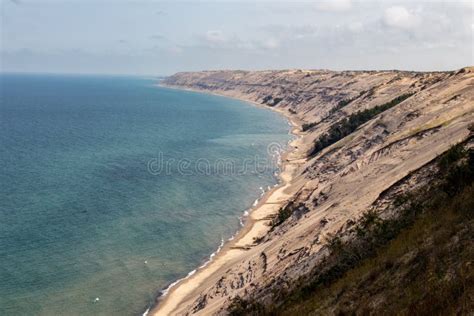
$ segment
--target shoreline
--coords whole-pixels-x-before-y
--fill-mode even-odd
[[[249,247],[255,247],[254,240],[263,236],[271,229],[267,224],[268,217],[277,213],[281,206],[291,194],[284,192],[291,186],[291,182],[294,178],[294,174],[297,169],[294,162],[290,162],[288,158],[298,147],[297,145],[301,139],[301,122],[296,122],[295,118],[281,110],[266,106],[253,101],[228,95],[188,88],[164,85],[159,83],[160,87],[208,94],[236,99],[253,105],[262,108],[276,112],[285,117],[291,127],[289,133],[296,137],[287,144],[287,148],[282,152],[277,184],[263,194],[248,210],[248,216],[244,213],[241,218],[245,218],[243,226],[230,238],[221,244],[217,250],[210,255],[209,260],[189,273],[183,278],[175,281],[159,292],[163,295],[156,297],[154,304],[148,307],[143,315],[171,315],[186,301],[196,293],[200,286],[204,284],[213,274],[228,266],[246,252]]]

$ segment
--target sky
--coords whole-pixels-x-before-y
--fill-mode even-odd
[[[92,73],[103,74],[167,75],[180,71],[227,69],[291,69],[295,68],[345,70],[386,69],[419,70],[451,70],[474,64],[474,7],[472,2],[460,0],[416,1],[366,1],[344,0],[295,1],[257,0],[211,1],[109,0],[0,0],[0,72]]]

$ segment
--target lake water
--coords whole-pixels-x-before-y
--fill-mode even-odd
[[[268,146],[285,146],[290,139],[288,123],[279,114],[233,99],[197,93],[157,87],[155,79],[132,77],[1,74],[0,82],[0,315],[134,315],[142,313],[162,289],[208,260],[209,255],[240,228],[240,217],[260,195],[262,189],[275,184],[277,167],[272,161]]]

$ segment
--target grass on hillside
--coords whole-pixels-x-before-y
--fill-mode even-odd
[[[329,242],[330,255],[309,274],[296,281],[288,290],[276,288],[272,290],[273,303],[264,305],[258,300],[235,298],[229,309],[230,315],[344,315],[348,314],[421,315],[442,315],[467,314],[474,310],[474,152],[465,150],[461,144],[453,147],[437,160],[438,170],[436,183],[430,183],[415,192],[409,192],[398,196],[393,203],[399,210],[400,215],[397,219],[382,220],[373,212],[367,212],[354,229],[357,239],[344,244],[337,236]]]
[[[375,107],[354,113],[331,126],[328,132],[322,135],[315,143],[313,148],[309,154],[310,157],[315,155],[322,150],[354,132],[357,128],[370,120],[379,114],[389,109],[402,102],[414,94],[408,93],[399,96],[384,104],[376,106]]]

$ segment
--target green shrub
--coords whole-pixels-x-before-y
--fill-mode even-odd
[[[265,311],[265,307],[258,302],[245,300],[236,295],[232,300],[230,305],[228,309],[228,315],[232,316],[251,315],[264,315]]]
[[[450,167],[452,167],[453,163],[454,163],[467,155],[467,152],[462,144],[459,144],[452,147],[441,156],[438,161],[438,168],[439,168],[441,172],[447,172]]]
[[[315,155],[323,149],[333,144],[352,133],[360,126],[373,118],[377,115],[398,104],[410,97],[414,93],[408,93],[399,96],[388,102],[382,105],[376,106],[373,108],[357,112],[351,115],[347,118],[345,118],[331,126],[328,132],[323,135],[316,141],[312,151],[309,154],[310,157]]]
[[[276,217],[273,221],[272,223],[272,227],[275,227],[280,225],[281,224],[293,214],[294,208],[293,202],[289,202],[288,204],[281,208],[280,208]]]
[[[333,114],[354,101],[359,98],[366,93],[368,92],[366,91],[361,91],[358,96],[352,98],[344,99],[338,102],[336,106],[329,111],[329,114]]]
[[[468,152],[461,143],[452,147],[439,158],[438,165],[440,171],[443,175],[444,181],[440,188],[449,195],[454,195],[460,192],[465,186],[471,182],[474,175],[474,161],[473,152]]]
[[[311,123],[304,123],[302,126],[302,131],[304,132],[310,129],[318,124],[319,123],[313,122]]]
[[[269,106],[275,106],[283,100],[283,98],[278,97],[274,98],[270,95],[268,95],[263,98],[262,103],[267,104]]]

